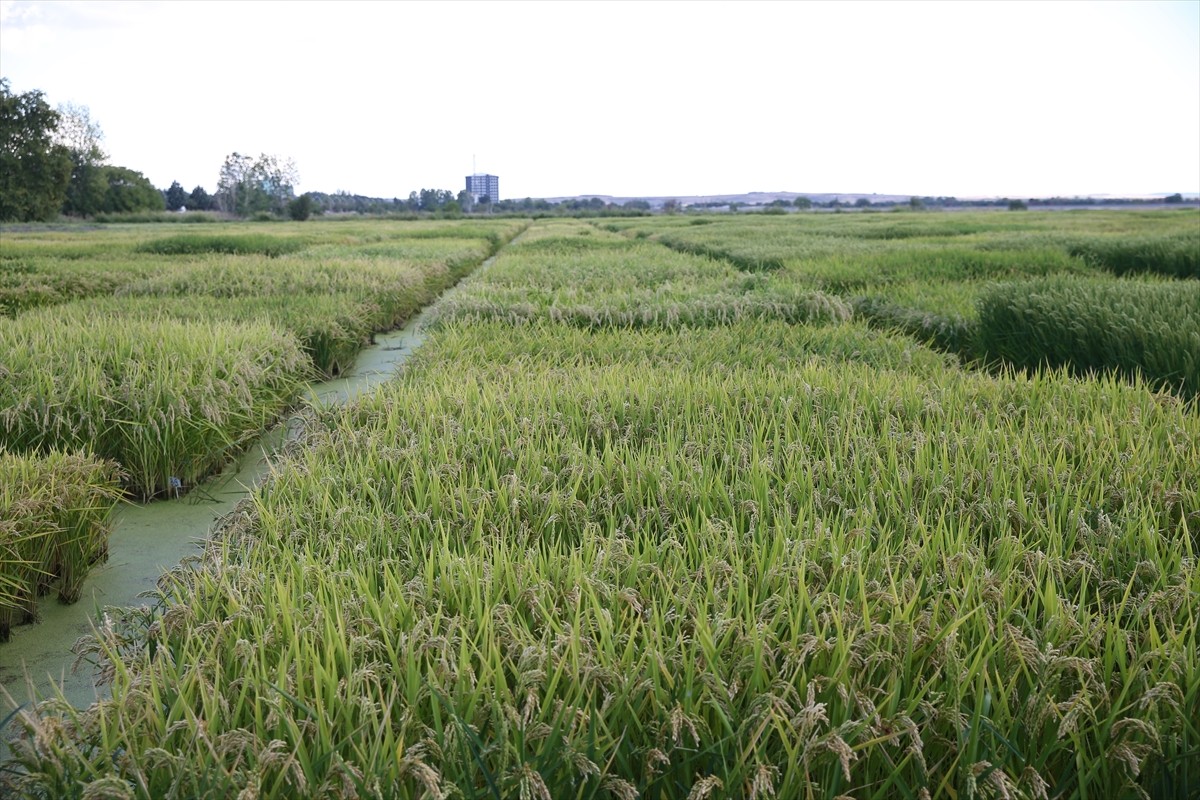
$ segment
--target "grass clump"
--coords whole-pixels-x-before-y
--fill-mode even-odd
[[[0,449],[0,642],[7,641],[14,625],[35,620],[37,599],[53,591],[63,603],[77,601],[84,578],[92,565],[107,558],[109,518],[120,496],[119,470],[115,464],[82,454],[53,451],[41,456],[20,455]]]
[[[998,284],[984,291],[979,303],[978,346],[980,356],[1020,368],[1067,367],[1079,374],[1110,371],[1129,377],[1139,376],[1149,383],[1192,397],[1200,395],[1200,283],[1190,281],[1168,282],[1057,277],[1038,280]]]
[[[274,422],[295,400],[310,372],[310,364],[294,338],[265,323],[188,323],[165,319],[139,319],[65,307],[31,312],[12,320],[0,320],[0,352],[6,355],[0,370],[0,435],[9,448],[20,453],[82,448],[120,464],[127,474],[129,491],[144,499],[168,492],[175,477],[187,488],[224,465],[228,459]]]

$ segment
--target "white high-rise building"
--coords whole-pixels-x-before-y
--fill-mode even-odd
[[[487,174],[476,174],[466,176],[466,190],[474,203],[479,203],[486,198],[486,202],[493,203],[500,200],[498,176]]]

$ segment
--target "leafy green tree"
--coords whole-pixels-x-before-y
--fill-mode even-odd
[[[1177,204],[1183,202],[1183,197],[1181,193],[1175,193],[1164,198],[1164,201],[1169,204]]]
[[[144,211],[160,211],[164,209],[164,199],[161,192],[141,173],[124,167],[114,166],[105,166],[102,171],[107,186],[101,211],[109,213],[124,213]]]
[[[310,193],[305,193],[289,202],[287,209],[289,217],[293,220],[298,221],[303,221],[308,219],[314,213],[315,207],[315,203]]]
[[[254,211],[266,210],[275,214],[284,214],[288,204],[295,197],[294,188],[300,180],[293,160],[263,153],[255,163],[251,171],[252,180],[266,202],[265,208],[255,208]]]
[[[203,211],[215,209],[215,204],[213,199],[202,186],[197,185],[188,196],[185,206],[192,211]]]
[[[811,209],[813,205],[811,198],[805,196],[795,197],[793,202],[794,206],[799,209]]]
[[[1008,202],[1007,206],[1009,211],[1022,211],[1028,209],[1028,204],[1022,200],[1018,199],[1013,199]]]
[[[0,220],[26,221],[51,219],[60,212],[71,173],[72,164],[69,151],[53,139],[60,115],[44,101],[42,91],[32,91],[20,94],[12,92],[8,80],[0,77]]]
[[[62,210],[64,214],[79,216],[90,216],[103,209],[108,188],[104,168],[107,156],[101,147],[103,135],[99,125],[91,119],[89,107],[69,103],[58,106],[60,120],[54,139],[69,151],[72,163],[72,171]]]
[[[218,206],[224,211],[243,217],[259,213],[283,214],[294,196],[294,186],[300,181],[293,161],[264,153],[256,160],[249,156],[234,152],[227,156],[220,170],[217,191]]]
[[[177,210],[182,207],[186,207],[188,202],[188,195],[181,185],[177,181],[173,181],[165,193],[164,197],[167,209],[172,211]]]
[[[250,170],[253,164],[253,159],[235,151],[227,156],[220,169],[216,194],[217,205],[224,212],[242,216],[247,213],[248,201],[243,195],[250,191],[249,182]]]
[[[418,200],[418,208],[422,211],[436,211],[441,209],[450,202],[456,202],[455,197],[455,193],[449,190],[424,189],[423,187],[417,196]]]

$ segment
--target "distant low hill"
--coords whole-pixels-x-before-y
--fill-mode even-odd
[[[852,204],[860,198],[865,198],[873,203],[907,203],[912,195],[844,193],[809,193],[782,191],[770,192],[754,191],[739,194],[642,196],[638,197],[583,194],[570,197],[550,197],[545,199],[552,203],[574,200],[586,200],[594,197],[609,203],[622,205],[628,202],[637,200],[649,202],[653,206],[660,206],[668,200],[675,200],[682,205],[726,205],[733,203],[744,205],[765,205],[780,200],[791,203],[798,197],[807,197],[815,203],[828,203],[836,199],[841,203]]]
[[[815,204],[829,204],[835,200],[842,204],[852,205],[863,198],[872,204],[906,204],[915,196],[926,198],[930,196],[903,194],[850,193],[813,193],[782,191],[768,192],[755,191],[738,194],[697,195],[617,196],[601,194],[583,194],[567,197],[549,197],[544,199],[551,203],[598,198],[606,203],[621,205],[631,201],[647,201],[654,207],[660,207],[669,200],[674,200],[683,206],[716,206],[734,203],[741,205],[767,205],[780,200],[791,204],[799,197],[807,197]],[[1163,193],[1133,196],[1122,196],[1106,194],[1094,194],[1083,197],[1059,198],[1035,198],[1045,200],[1059,200],[1086,203],[1089,199],[1097,204],[1126,202],[1151,203],[1165,201],[1172,193]],[[986,203],[1009,199],[996,196],[980,197],[938,198],[945,200],[955,199],[965,203]],[[1195,202],[1200,199],[1200,193],[1182,193],[1185,202]],[[1013,195],[1013,198],[1027,200],[1031,197]]]

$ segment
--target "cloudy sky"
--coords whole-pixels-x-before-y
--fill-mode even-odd
[[[1200,192],[1200,1],[1068,3],[509,2],[35,2],[0,0],[0,71],[15,91],[42,90],[50,104],[85,104],[103,130],[111,162],[141,171],[157,185],[214,188],[221,162],[232,151],[293,157],[306,190],[403,197],[420,187],[459,189],[471,168],[500,175],[502,196],[683,195],[776,191],[987,196]]]

